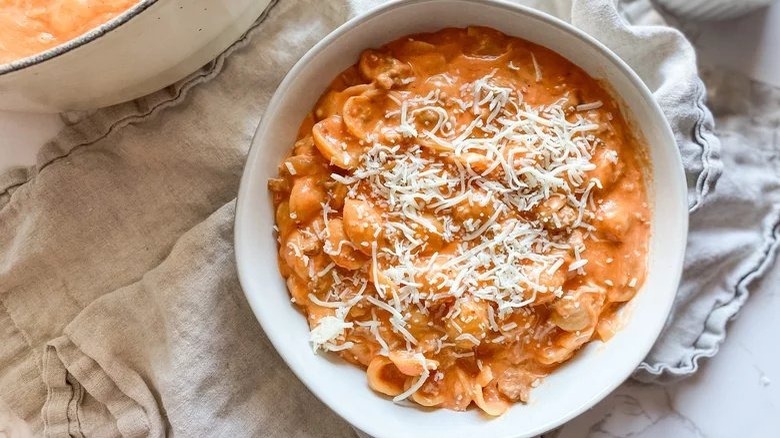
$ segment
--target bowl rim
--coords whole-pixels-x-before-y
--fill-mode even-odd
[[[319,53],[360,23],[395,9],[417,4],[448,2],[464,2],[469,0],[398,0],[377,6],[357,15],[330,32],[307,51],[286,74],[269,101],[252,139],[243,171],[237,196],[234,224],[234,253],[239,282],[256,319],[271,343],[290,370],[320,401],[352,426],[366,433],[381,435],[381,430],[368,424],[360,424],[350,410],[344,409],[339,404],[332,404],[321,398],[319,392],[313,388],[316,378],[304,370],[292,365],[278,343],[283,340],[269,335],[266,326],[270,322],[258,317],[260,304],[248,293],[245,286],[249,284],[252,270],[241,257],[252,249],[243,233],[253,224],[246,224],[247,212],[255,200],[248,199],[247,192],[252,184],[252,168],[262,151],[261,144],[256,144],[259,133],[266,131],[269,117],[264,116],[283,103],[291,84]],[[659,116],[666,139],[671,140],[669,147],[675,147],[673,158],[677,175],[675,183],[679,201],[679,229],[681,240],[676,254],[678,259],[675,269],[666,275],[678,286],[682,273],[689,223],[686,180],[682,159],[676,145],[675,136],[660,106],[647,86],[633,69],[609,48],[594,37],[566,22],[545,12],[522,4],[512,3],[506,0],[481,0],[484,4],[527,15],[580,39],[613,63],[626,77],[641,95],[643,103]],[[514,436],[535,436],[553,429],[571,420],[594,406],[624,382],[634,372],[635,367],[620,374],[587,402],[552,421],[533,430],[519,431]],[[641,348],[642,354],[636,365],[648,354],[660,335],[670,313],[676,294],[676,288],[674,293],[670,292],[659,314],[654,326],[647,328],[653,336],[647,338],[645,347]],[[644,139],[646,143],[650,143],[649,139]]]
[[[5,63],[0,64],[0,76],[19,71],[65,54],[92,41],[96,40],[125,24],[160,0],[141,0],[118,15],[96,27],[72,39],[44,51],[37,53]]]

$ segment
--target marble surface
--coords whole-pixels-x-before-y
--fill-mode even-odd
[[[731,323],[728,338],[714,358],[704,361],[698,375],[665,387],[627,382],[592,409],[546,437],[563,438],[673,437],[682,438],[780,437],[780,345],[775,336],[780,330],[780,263],[775,262],[775,266],[761,283],[753,285],[750,298],[736,320]],[[10,113],[0,112],[0,173],[15,165],[32,165],[39,147],[62,127],[60,116]],[[773,30],[753,31],[761,40],[756,44],[747,43],[757,64],[731,65],[758,79],[780,78],[780,38],[767,41],[764,36],[780,28],[780,5],[764,14],[774,18]],[[703,57],[710,57],[716,36],[706,36],[706,29],[697,35]],[[755,16],[756,25],[770,25],[764,16]],[[734,51],[739,47],[732,44]]]

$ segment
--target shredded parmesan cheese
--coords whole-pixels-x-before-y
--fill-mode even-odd
[[[580,112],[585,111],[587,111],[600,108],[603,106],[603,102],[599,101],[595,101],[595,102],[586,103],[584,104],[580,104],[576,106],[576,111]]]
[[[534,69],[535,73],[535,79],[537,83],[542,81],[543,76],[542,78],[542,73],[539,65],[534,54],[532,53],[531,52],[531,56]]]

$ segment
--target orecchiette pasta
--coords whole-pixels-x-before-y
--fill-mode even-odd
[[[306,223],[321,211],[322,207],[322,203],[326,200],[326,194],[321,185],[322,183],[321,179],[314,176],[305,176],[307,177],[296,178],[292,186],[289,199],[289,204],[290,216],[297,222],[302,223]]]
[[[344,201],[343,213],[344,229],[347,236],[355,247],[367,255],[372,255],[372,247],[373,249],[384,234],[381,216],[372,204],[366,201],[348,198]]]
[[[279,167],[279,177],[268,182],[275,202],[280,268],[294,302],[307,314],[314,349],[333,352],[366,369],[369,387],[397,401],[409,400],[423,406],[463,410],[473,405],[490,415],[501,415],[515,402],[528,402],[532,388],[594,338],[606,341],[619,329],[619,309],[642,287],[649,234],[644,151],[631,133],[616,103],[598,82],[552,51],[486,28],[470,27],[408,37],[363,53],[357,63],[337,77],[302,124],[298,140]]]
[[[357,167],[362,149],[358,139],[350,135],[343,124],[341,116],[333,115],[315,124],[312,130],[312,136],[315,145],[320,152],[330,163],[343,169],[351,170]]]
[[[367,368],[367,373],[369,385],[373,390],[389,396],[397,396],[403,392],[406,379],[405,375],[401,373],[391,360],[383,356],[377,356],[372,359]]]
[[[344,227],[343,219],[338,218],[330,219],[327,228],[327,233],[325,243],[324,250],[332,259],[337,266],[350,270],[356,270],[365,265],[366,261],[366,257],[356,249],[356,247],[352,242],[348,240]]]

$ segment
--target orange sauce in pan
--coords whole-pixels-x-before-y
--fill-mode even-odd
[[[71,40],[114,18],[138,2],[138,0],[0,0],[0,64],[9,62],[39,53]]]

